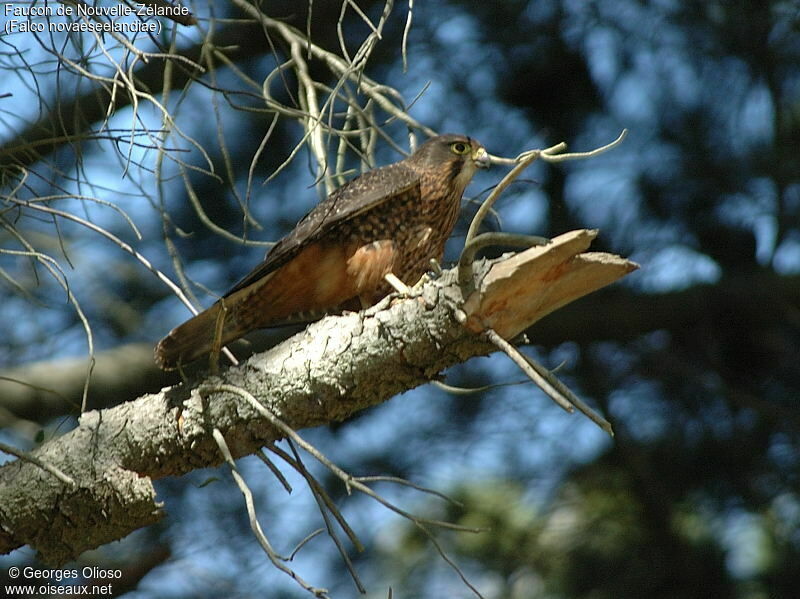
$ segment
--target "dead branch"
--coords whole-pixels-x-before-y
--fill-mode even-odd
[[[493,245],[503,245],[515,247],[546,246],[550,241],[540,237],[502,233],[486,233],[478,236],[480,225],[504,190],[537,158],[552,162],[590,158],[608,151],[619,145],[626,138],[627,130],[623,130],[616,140],[602,147],[586,152],[563,154],[567,146],[564,142],[543,150],[533,150],[523,153],[514,160],[492,156],[492,162],[504,164],[515,164],[514,168],[505,176],[484,201],[473,218],[466,237],[465,245],[458,262],[458,281],[465,299],[475,297],[475,282],[473,274],[474,257],[480,249]],[[575,407],[609,434],[613,436],[611,424],[593,410],[543,366],[521,352],[502,334],[487,323],[482,323],[481,333],[499,349],[505,353],[522,371],[533,382],[560,407],[571,413]],[[469,316],[460,309],[454,314],[459,322],[466,324]],[[559,238],[567,253],[571,245]],[[476,331],[474,321],[471,327]]]
[[[455,269],[445,271],[440,279],[426,283],[415,297],[399,300],[391,297],[365,312],[325,318],[275,348],[196,386],[181,385],[108,409],[83,413],[76,429],[29,452],[33,457],[54,467],[77,483],[76,489],[34,464],[19,460],[0,466],[0,553],[28,543],[49,563],[64,563],[90,548],[119,538],[163,516],[152,486],[152,479],[219,464],[222,458],[207,423],[222,431],[233,458],[256,452],[260,447],[288,435],[258,409],[243,402],[240,394],[219,391],[204,407],[199,386],[230,385],[246,391],[271,413],[293,430],[344,420],[359,411],[431,380],[443,369],[494,349],[479,333],[490,327],[509,339],[550,312],[631,272],[637,265],[615,256],[584,252],[595,233],[579,230],[556,238],[548,245],[475,265],[476,291],[463,303]],[[464,310],[465,326],[454,318],[455,310]],[[351,488],[364,483],[344,474]]]
[[[482,279],[478,289],[471,292],[464,301],[463,310],[456,313],[457,319],[473,332],[484,334],[496,346],[510,357],[530,379],[561,407],[571,413],[575,407],[606,432],[613,436],[611,424],[596,413],[544,367],[520,352],[507,340],[515,337],[535,322],[562,306],[586,294],[588,289],[599,289],[638,268],[636,264],[613,255],[597,253],[582,253],[597,235],[597,231],[579,230],[559,236],[546,245],[535,246],[508,259]],[[461,262],[459,279],[463,281],[463,270]],[[472,280],[467,288],[473,289]]]
[[[326,589],[316,588],[309,584],[292,569],[285,564],[290,558],[281,556],[273,549],[262,528],[257,516],[252,492],[239,471],[233,458],[223,435],[218,428],[212,429],[212,435],[219,448],[220,452],[231,469],[231,473],[244,498],[251,528],[263,550],[275,567],[296,581],[302,588],[315,596],[325,599],[330,599]]]

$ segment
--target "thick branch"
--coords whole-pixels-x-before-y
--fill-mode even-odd
[[[644,294],[619,286],[598,291],[589,298],[571,303],[535,324],[526,332],[534,345],[550,348],[568,340],[583,344],[603,340],[627,342],[655,330],[684,330],[707,318],[709,306],[724,306],[727,313],[742,314],[741,320],[755,321],[751,312],[757,311],[757,321],[764,327],[780,327],[788,320],[787,311],[800,304],[800,276],[787,276],[764,270],[726,277],[715,283],[696,285],[684,290],[658,294]],[[86,359],[71,358],[36,363],[0,372],[0,429],[19,418],[42,424],[56,417],[75,412],[74,406],[80,406],[86,372]],[[91,408],[107,407],[167,384],[175,378],[175,373],[165,373],[156,367],[152,359],[152,346],[147,344],[130,344],[97,354],[89,396]],[[275,343],[276,332],[269,330],[250,335],[254,347],[262,350]],[[54,379],[58,380],[58,395],[47,390]]]
[[[34,457],[53,466],[76,482],[72,487],[31,462],[18,460],[0,468],[0,552],[7,552],[26,543],[36,548],[47,563],[60,564],[99,544],[120,538],[162,516],[150,479],[185,473],[195,468],[216,465],[223,461],[210,429],[220,429],[234,457],[241,457],[282,436],[264,416],[234,394],[218,393],[202,398],[197,388],[223,383],[247,389],[271,412],[295,430],[338,421],[433,379],[442,369],[493,350],[485,340],[458,323],[454,314],[463,307],[454,271],[447,271],[440,280],[427,283],[416,297],[388,299],[366,312],[326,318],[266,353],[256,355],[241,366],[195,384],[169,388],[110,409],[83,413],[77,428],[31,452]],[[468,313],[470,326],[498,318],[497,294],[514,287],[513,298],[506,298],[509,311],[537,319],[570,298],[589,293],[608,282],[609,263],[620,278],[636,265],[608,255],[579,254],[593,235],[589,232],[577,232],[556,239],[542,252],[527,251],[508,258],[476,265],[477,288],[485,294],[483,299],[472,299]],[[546,282],[551,292],[544,300],[526,292],[521,277]],[[521,330],[532,323],[517,320],[512,328]],[[521,309],[526,302],[537,304],[534,312]],[[580,263],[583,274],[577,277],[573,263]],[[565,265],[554,269],[556,253]],[[539,261],[544,271],[534,268]]]
[[[42,361],[0,371],[0,428],[12,426],[17,419],[43,424],[59,416],[79,413],[87,375],[88,357]],[[89,408],[96,409],[108,407],[136,397],[146,391],[154,391],[171,382],[175,377],[156,368],[152,356],[152,344],[129,344],[96,354],[89,389]]]

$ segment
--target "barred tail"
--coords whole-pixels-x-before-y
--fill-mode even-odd
[[[156,345],[155,352],[155,362],[162,370],[173,370],[182,364],[186,364],[211,351],[214,346],[215,336],[219,335],[219,348],[227,343],[236,339],[240,334],[235,328],[234,324],[228,318],[223,324],[221,333],[217,332],[221,305],[217,303],[175,328]]]

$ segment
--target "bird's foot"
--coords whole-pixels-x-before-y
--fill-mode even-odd
[[[433,304],[431,297],[425,297],[429,294],[423,293],[423,288],[429,281],[434,280],[428,273],[423,274],[417,283],[411,287],[407,285],[392,273],[388,273],[384,278],[392,287],[396,292],[398,299],[421,298],[430,308]]]
[[[434,280],[439,277],[434,273],[424,273],[414,285],[410,287],[396,276],[392,273],[388,273],[383,277],[399,295],[403,297],[415,297],[419,295],[424,285],[430,281]]]
[[[402,296],[409,297],[412,295],[412,289],[402,281],[395,275],[390,272],[383,276],[384,278],[394,290]]]

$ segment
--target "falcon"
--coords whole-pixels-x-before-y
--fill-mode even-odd
[[[174,329],[155,346],[155,361],[164,370],[174,369],[231,342],[256,329],[313,321],[327,314],[372,306],[393,290],[385,279],[389,273],[411,286],[428,270],[431,259],[441,260],[446,242],[456,223],[464,190],[478,168],[490,166],[490,156],[478,142],[466,136],[449,134],[431,138],[408,157],[398,162],[368,171],[344,184],[322,201],[268,252],[265,259],[212,306]]]

